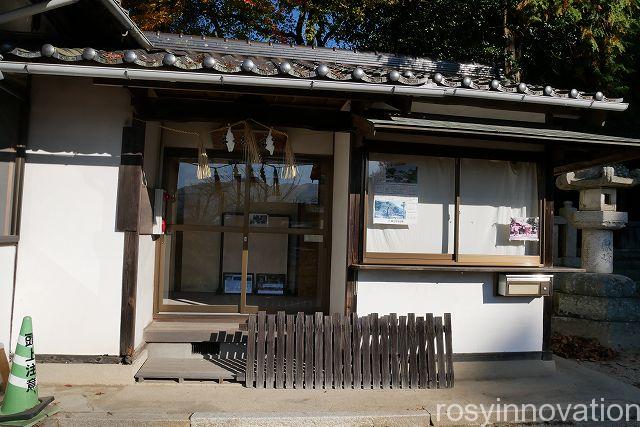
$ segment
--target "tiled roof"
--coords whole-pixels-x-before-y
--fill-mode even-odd
[[[409,86],[421,86],[459,88],[475,90],[593,101],[607,103],[620,103],[624,100],[607,98],[600,92],[583,92],[575,89],[561,90],[546,86],[510,82],[503,78],[498,68],[477,64],[466,64],[377,53],[249,41],[244,41],[160,33],[145,33],[155,50],[149,51],[142,49],[120,50],[102,50],[90,48],[70,48],[46,44],[37,51],[6,45],[0,48],[5,60],[18,59],[39,62],[71,62],[89,64],[96,63],[108,66],[135,66],[147,69],[178,70],[306,79],[316,79]]]

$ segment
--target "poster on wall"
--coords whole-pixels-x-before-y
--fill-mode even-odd
[[[224,293],[227,294],[241,294],[241,280],[242,276],[241,273],[227,273],[223,273]],[[253,274],[247,274],[247,292],[248,294],[252,293],[253,283]]]
[[[286,278],[286,274],[274,274],[256,273],[256,290],[257,294],[268,295],[283,295],[285,290]]]
[[[258,226],[265,227],[269,226],[269,215],[267,214],[251,213],[249,215],[249,225],[252,226]]]
[[[415,224],[417,220],[417,211],[418,197],[412,197],[400,196],[374,195],[374,201],[373,224],[387,224],[404,225]]]
[[[417,197],[417,186],[418,168],[416,164],[396,163],[385,163],[384,168],[384,173],[376,184],[375,189],[375,194],[384,195],[404,196],[409,197]]]
[[[539,217],[514,217],[510,219],[509,238],[510,241],[539,241]]]

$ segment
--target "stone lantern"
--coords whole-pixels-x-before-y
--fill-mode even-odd
[[[640,183],[640,168],[630,171],[623,167],[608,167],[596,167],[575,172],[565,173],[557,178],[556,185],[563,190],[579,190],[579,208],[569,216],[568,220],[578,229],[582,230],[582,266],[588,273],[613,273],[613,231],[624,227],[628,221],[628,213],[616,211],[616,196],[617,188],[628,188]]]

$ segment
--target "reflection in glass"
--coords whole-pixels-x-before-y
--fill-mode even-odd
[[[321,201],[325,187],[326,178],[319,162],[311,162],[297,161],[297,175],[293,178],[284,178],[283,170],[285,165],[279,162],[268,162],[251,166],[252,176],[250,212],[267,215],[285,216],[289,218],[289,226],[293,228],[323,228],[322,218],[324,214],[324,207]]]
[[[212,177],[200,180],[196,177],[197,163],[182,160],[179,164],[177,185],[175,223],[180,224],[215,225],[220,225],[223,212],[237,212],[242,213],[244,206],[244,182],[246,178],[246,170],[245,165],[230,161],[214,161],[210,163]]]

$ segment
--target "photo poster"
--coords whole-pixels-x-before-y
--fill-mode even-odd
[[[408,225],[417,223],[417,205],[418,207],[417,186],[418,168],[416,164],[398,163],[386,163],[382,181],[376,184],[374,193],[373,210],[373,224]]]
[[[225,294],[241,294],[241,281],[242,277],[241,273],[227,273],[223,273],[224,291]],[[248,273],[247,278],[247,294],[252,293],[253,283],[253,275]]]
[[[510,219],[509,236],[509,241],[539,241],[539,217],[514,217]]]

